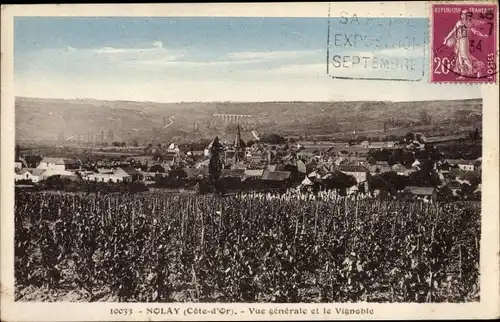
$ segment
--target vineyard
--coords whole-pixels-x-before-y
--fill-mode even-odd
[[[153,193],[92,195],[16,192],[15,215],[15,261],[16,301],[102,301],[147,302],[462,302],[479,300],[479,264],[480,206],[463,203],[435,204],[419,202],[337,198],[330,200],[302,200],[298,198],[244,198],[240,196],[223,197],[210,195],[168,196]]]

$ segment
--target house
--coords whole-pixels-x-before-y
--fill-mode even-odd
[[[401,164],[400,163],[396,163],[391,167],[391,171],[393,171],[397,173],[398,175],[405,176],[409,176],[409,172],[407,168]]]
[[[132,181],[131,176],[124,172],[119,172],[115,173],[95,173],[88,175],[82,179],[89,181],[94,181],[107,183],[111,183],[128,182]]]
[[[255,179],[260,179],[262,176],[264,172],[264,170],[262,169],[256,169],[250,170],[252,169],[246,169],[244,172],[244,174],[242,180]]]
[[[80,162],[74,159],[64,158],[60,158],[45,157],[41,161],[37,167],[39,169],[43,169],[48,170],[54,172],[62,172],[70,170],[76,170],[80,168]]]
[[[102,167],[104,168],[97,168],[97,173],[104,174],[109,174],[113,173],[113,169],[109,168],[106,168]]]
[[[341,165],[337,167],[337,170],[345,174],[353,176],[356,180],[358,184],[359,183],[366,181],[368,172],[366,168],[362,166],[348,165]]]
[[[87,176],[95,173],[94,171],[86,170],[79,170],[81,171],[77,171],[77,175],[78,174],[83,178],[87,177]]]
[[[39,175],[35,175],[32,173],[33,169],[24,168],[15,173],[14,180],[15,178],[15,181],[25,180],[29,180],[35,183],[40,181],[40,177]]]
[[[245,171],[244,169],[222,169],[221,174],[221,178],[228,177],[243,178]]]
[[[139,180],[142,179],[142,176],[140,172],[135,169],[131,167],[121,167],[114,171],[113,170],[113,174],[124,177],[128,176],[130,177],[130,181],[134,182]]]
[[[65,158],[57,158],[45,157],[39,164],[36,169],[44,170],[43,175],[44,178],[47,178],[51,176],[73,176],[77,173],[75,172],[80,169],[80,164],[77,160]]]
[[[464,171],[474,171],[475,169],[476,160],[465,160],[461,159],[455,160],[457,159],[446,159],[445,161],[449,164],[453,166],[458,166],[459,168],[460,169]]]
[[[43,169],[38,169],[36,168],[29,171],[32,173],[32,174],[34,182],[38,182],[43,180],[47,177],[46,174],[47,171]]]
[[[366,158],[359,157],[353,156],[348,158],[348,164],[351,165],[359,165],[363,166],[367,164],[367,162]]]
[[[384,142],[372,142],[369,146],[369,148],[374,149],[381,149],[385,147],[386,147],[386,143]]]
[[[416,197],[426,200],[434,202],[437,200],[437,192],[436,188],[432,187],[409,186],[408,186],[404,189],[404,193],[408,193]]]
[[[291,177],[291,172],[285,171],[264,171],[264,172],[261,178],[266,184],[273,185],[277,185],[282,187],[287,185],[290,181]]]

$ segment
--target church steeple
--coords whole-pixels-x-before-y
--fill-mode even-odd
[[[238,129],[235,141],[235,147],[236,149],[240,149],[241,147],[241,141],[240,126],[238,122]]]
[[[240,126],[238,122],[238,127],[237,134],[235,139],[234,148],[235,146],[234,163],[242,161],[241,155],[240,155],[244,149],[244,143],[241,138]],[[243,158],[244,160],[244,155]]]

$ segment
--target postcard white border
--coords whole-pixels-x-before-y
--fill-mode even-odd
[[[172,304],[112,303],[21,303],[13,301],[13,239],[14,235],[13,220],[13,196],[14,140],[13,51],[13,16],[207,16],[288,17],[326,17],[329,3],[295,3],[241,4],[183,4],[113,5],[38,5],[2,6],[1,68],[2,72],[1,95],[1,258],[1,321],[51,321],[148,320],[146,315],[121,316],[109,314],[110,308],[178,307],[182,309],[189,307],[208,308],[221,307],[248,311],[248,307],[269,309],[274,307],[305,308],[331,308],[374,308],[374,314],[357,315],[317,314],[284,316],[280,315],[234,315],[149,316],[150,320],[267,320],[374,319],[425,319],[492,318],[500,316],[499,283],[499,161],[499,114],[498,85],[481,85],[483,98],[483,205],[480,260],[481,303],[457,304],[384,304],[362,303],[348,304],[342,303],[320,304],[271,304],[267,303],[245,304],[202,304],[194,303]],[[342,11],[356,14],[361,17],[427,17],[426,4],[422,2],[352,3],[336,3],[332,8],[331,16],[339,16]]]

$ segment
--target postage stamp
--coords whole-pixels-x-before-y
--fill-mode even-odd
[[[453,5],[449,4],[433,4],[432,9],[432,53],[431,82],[443,82],[474,83],[481,82],[496,83],[498,71],[497,60],[497,39],[498,5],[476,4]]]

